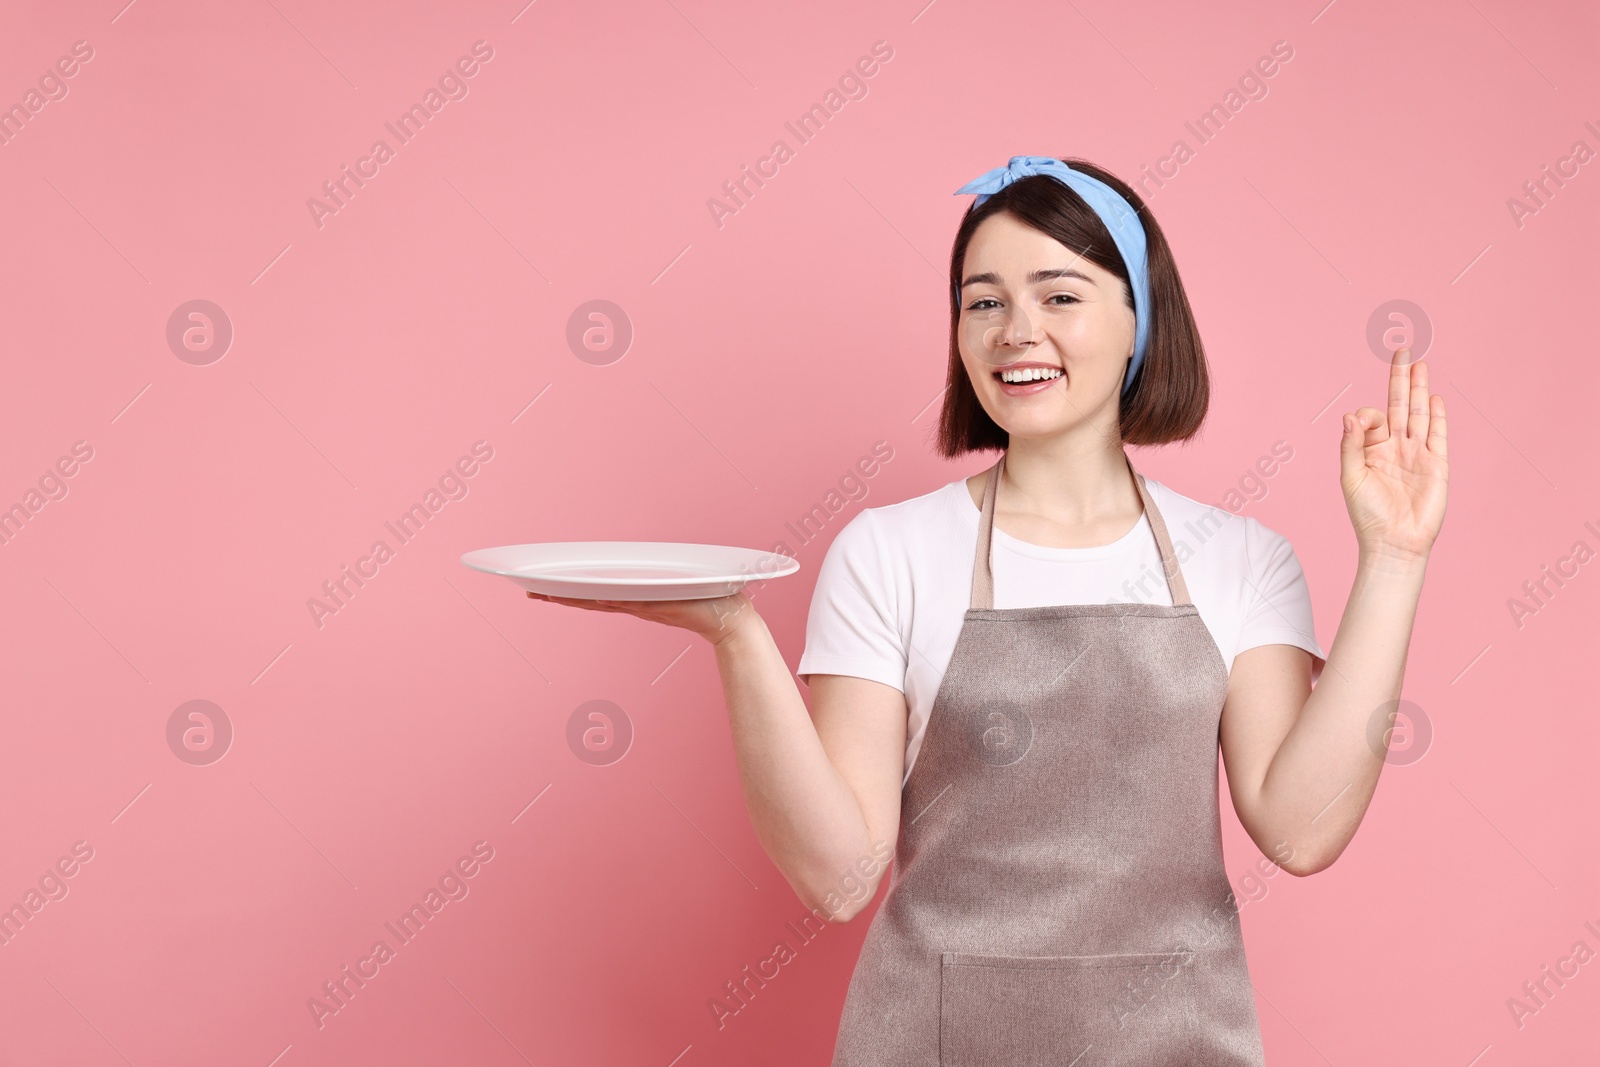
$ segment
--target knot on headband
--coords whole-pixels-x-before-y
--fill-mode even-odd
[[[1052,157],[1015,156],[1004,166],[992,169],[962,186],[954,195],[978,193],[974,207],[980,206],[992,195],[1021,178],[1045,174],[1075,191],[1103,221],[1126,265],[1135,308],[1136,328],[1134,351],[1125,376],[1123,390],[1126,395],[1143,361],[1148,341],[1151,303],[1148,272],[1146,234],[1137,214],[1120,194],[1102,181],[1070,167],[1060,160]]]

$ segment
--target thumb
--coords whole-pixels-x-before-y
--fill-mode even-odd
[[[1340,444],[1341,481],[1348,487],[1354,484],[1365,467],[1364,446],[1366,427],[1364,413],[1359,412],[1352,414],[1344,414],[1343,419],[1343,433]]]

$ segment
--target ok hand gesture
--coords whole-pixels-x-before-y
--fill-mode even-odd
[[[1425,559],[1441,527],[1445,511],[1448,476],[1445,399],[1428,393],[1428,369],[1425,362],[1409,363],[1410,348],[1401,348],[1394,353],[1389,380],[1387,413],[1368,406],[1343,417],[1344,431],[1341,443],[1341,486],[1361,551],[1408,561]]]

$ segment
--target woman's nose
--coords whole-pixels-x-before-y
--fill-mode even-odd
[[[1025,308],[1015,307],[1006,312],[1006,319],[996,343],[1018,346],[1029,346],[1035,341],[1036,333],[1031,317]]]
[[[1008,308],[990,308],[980,315],[975,314],[966,319],[963,327],[967,343],[972,351],[988,362],[1002,364],[1014,361],[1016,350],[1030,348],[1041,340],[1041,334],[1027,312]]]

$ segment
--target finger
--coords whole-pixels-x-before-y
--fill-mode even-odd
[[[1447,457],[1446,432],[1446,412],[1444,398],[1440,395],[1432,395],[1429,402],[1430,406],[1429,430],[1426,442],[1429,451],[1443,457]]]
[[[1387,420],[1384,412],[1370,406],[1359,409],[1354,415],[1364,432],[1363,444],[1367,446],[1379,444],[1388,439],[1389,433]]]
[[[574,598],[550,596],[541,597],[549,602],[567,605],[595,611],[617,611],[621,609],[605,605],[604,602],[580,598]]]
[[[1409,348],[1402,347],[1396,350],[1393,354],[1389,379],[1388,400],[1388,433],[1396,437],[1405,437],[1409,399],[1409,388],[1410,370],[1408,364],[1410,353]]]
[[[1341,481],[1349,485],[1357,476],[1365,464],[1364,451],[1365,422],[1363,417],[1365,412],[1375,411],[1369,408],[1353,414],[1345,414],[1342,421],[1343,431],[1340,444]]]
[[[1425,441],[1429,427],[1429,397],[1428,388],[1429,382],[1428,369],[1425,362],[1419,361],[1411,365],[1408,411],[1407,436],[1419,441]]]

